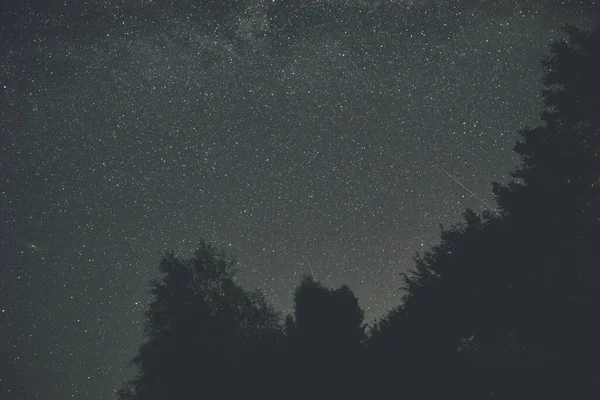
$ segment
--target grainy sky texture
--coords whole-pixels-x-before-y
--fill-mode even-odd
[[[569,22],[585,28],[594,22],[593,1],[487,1],[465,0],[230,1],[225,9],[210,1],[108,1],[65,1],[18,2],[17,9],[5,9],[1,19],[0,82],[0,214],[0,399],[114,399],[114,390],[132,374],[127,364],[140,342],[149,279],[155,276],[161,253],[168,248],[188,257],[201,236],[239,258],[239,280],[249,288],[260,287],[279,310],[290,310],[292,293],[302,274],[311,272],[328,285],[348,284],[357,294],[369,320],[380,316],[400,302],[401,273],[413,266],[412,256],[437,242],[440,226],[456,223],[467,206],[479,211],[487,207],[460,184],[493,206],[490,181],[505,182],[517,161],[512,149],[519,128],[536,123],[542,104],[539,60],[547,54],[547,43],[561,36],[560,25]]]

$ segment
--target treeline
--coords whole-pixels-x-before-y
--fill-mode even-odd
[[[462,223],[441,232],[441,243],[415,259],[415,268],[404,276],[406,294],[401,304],[369,328],[355,296],[348,287],[329,288],[306,276],[295,292],[293,314],[282,320],[259,292],[249,292],[234,282],[234,260],[204,242],[190,260],[166,253],[159,267],[163,278],[152,283],[153,300],[147,312],[146,339],[134,361],[139,373],[119,394],[120,399],[148,400],[153,399],[315,398],[498,399],[600,399],[600,30],[583,31],[567,26],[568,39],[551,44],[551,55],[543,62],[546,106],[541,126],[523,129],[516,150],[523,162],[512,174],[514,180],[507,185],[493,184],[499,211],[479,214],[467,209]]]

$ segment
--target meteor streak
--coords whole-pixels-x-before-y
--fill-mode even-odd
[[[458,184],[463,188],[466,190],[473,196],[492,211],[498,215],[500,215],[500,213],[494,208],[490,205],[484,200],[468,188],[457,179],[445,170],[441,168],[442,171]]]
[[[317,279],[315,274],[313,270],[311,265],[309,263],[309,268],[313,277],[313,279],[317,280],[315,279]]]
[[[309,263],[308,265],[308,269],[309,269],[311,274],[314,280],[315,279],[316,281],[316,276],[313,270],[311,265]],[[303,271],[305,266],[305,264],[304,263],[300,263],[300,266]]]

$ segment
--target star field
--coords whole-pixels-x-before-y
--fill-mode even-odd
[[[401,272],[413,266],[412,257],[438,241],[439,225],[455,224],[466,207],[482,211],[487,207],[446,175],[445,170],[492,206],[491,181],[505,182],[518,160],[511,150],[520,128],[536,123],[542,104],[539,60],[547,55],[547,44],[560,36],[560,25],[569,22],[585,28],[593,22],[589,9],[574,1],[558,7],[552,2],[478,2],[392,1],[394,14],[380,14],[367,2],[331,3],[332,19],[323,25],[307,4],[280,29],[273,16],[279,3],[256,0],[216,21],[197,10],[144,1],[134,6],[115,1],[78,5],[53,2],[4,14],[0,33],[5,44],[0,59],[1,204],[0,327],[0,399],[109,399],[131,372],[127,365],[141,341],[143,314],[148,301],[148,280],[154,277],[163,249],[189,256],[201,236],[239,258],[239,280],[249,288],[260,287],[279,311],[290,311],[292,292],[305,272],[330,285],[348,284],[355,292],[370,321],[400,303]]]

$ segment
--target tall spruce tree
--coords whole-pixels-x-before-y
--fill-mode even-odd
[[[593,391],[599,369],[595,365],[599,353],[597,338],[600,333],[600,75],[600,30],[581,31],[573,27],[565,27],[569,39],[554,43],[551,47],[551,56],[543,62],[546,88],[544,96],[547,109],[542,114],[543,126],[524,129],[515,150],[523,159],[523,163],[512,176],[517,179],[506,186],[495,184],[494,189],[498,203],[507,219],[515,226],[513,240],[518,239],[521,259],[521,282],[526,282],[524,273],[529,274],[531,284],[522,288],[523,296],[528,292],[530,298],[521,309],[522,331],[527,342],[529,359],[535,366],[536,382],[548,389],[544,395],[550,397],[581,395]]]
[[[452,395],[464,398],[504,398],[508,399],[553,398],[600,396],[597,386],[600,371],[595,361],[600,355],[597,339],[600,334],[600,223],[599,219],[600,127],[600,31],[584,32],[568,26],[568,39],[551,45],[551,56],[544,62],[547,110],[542,113],[543,126],[523,129],[521,141],[514,148],[524,161],[512,176],[516,179],[506,186],[493,184],[502,217],[488,214],[482,218],[467,210],[463,224],[443,231],[441,244],[416,259],[416,268],[404,277],[407,291],[403,304],[381,321],[371,332],[369,347],[379,363],[392,365],[393,357],[406,363],[405,368],[393,367],[405,376],[405,392],[414,398],[429,398]]]

